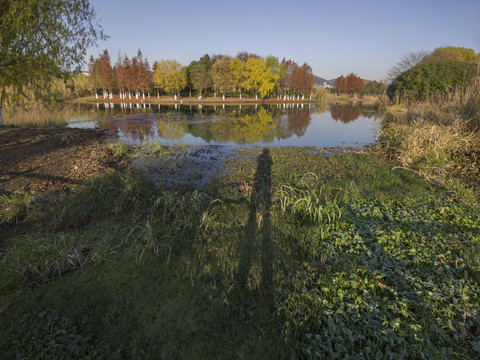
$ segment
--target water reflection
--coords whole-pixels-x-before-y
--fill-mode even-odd
[[[58,119],[57,125],[81,128],[100,128],[118,137],[120,141],[134,144],[159,141],[165,143],[204,144],[246,144],[290,146],[337,146],[370,143],[374,141],[377,127],[376,118],[377,114],[343,105],[323,105],[293,104],[227,106],[185,105],[131,104],[98,103],[100,104],[77,106],[70,111],[63,109],[57,112],[53,111],[50,117]],[[45,123],[45,118],[39,116],[40,124]],[[21,126],[21,118],[16,117],[20,122],[15,125]],[[26,125],[31,126],[31,116]]]
[[[360,111],[350,106],[346,105],[335,104],[330,106],[330,113],[332,118],[337,121],[340,121],[346,124],[357,119],[360,115]]]
[[[193,137],[201,139],[207,143],[233,143],[237,144],[270,143],[295,136],[302,137],[306,132],[311,120],[311,107],[299,106],[292,106],[284,108],[280,106],[267,107],[263,106],[239,106],[233,107],[199,106],[193,107],[189,106],[181,107],[153,105],[149,107],[133,108],[121,105],[118,109],[107,106],[99,110],[102,120],[97,121],[97,126],[110,132],[119,134],[122,138],[134,143],[148,141],[149,139],[160,138],[164,140],[177,142],[183,139],[187,134]]]

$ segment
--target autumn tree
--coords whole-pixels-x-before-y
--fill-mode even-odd
[[[183,66],[175,60],[162,60],[155,65],[154,64],[155,71],[153,75],[153,80],[155,85],[160,88],[164,90],[165,92],[173,94],[176,101],[178,93],[186,86],[187,82],[186,67]]]
[[[246,85],[246,81],[248,76],[246,68],[246,63],[242,61],[237,57],[234,58],[230,60],[230,67],[233,77],[234,81],[234,85],[236,88],[240,93],[240,100],[242,97],[242,92],[244,89]]]
[[[299,83],[299,75],[300,73],[298,64],[292,60],[285,61],[285,59],[283,59],[282,63],[285,68],[285,75],[281,83],[281,87],[284,93],[291,95],[295,95],[296,90]]]
[[[311,66],[306,63],[304,63],[301,68],[302,78],[302,86],[299,90],[303,93],[311,94],[311,93],[313,89],[314,81],[314,77],[313,72]]]
[[[99,69],[102,87],[103,89],[103,98],[112,98],[113,74],[113,69],[112,69],[110,56],[107,49],[105,49],[98,59]]]
[[[119,92],[119,95],[121,99],[125,99],[126,78],[126,72],[124,67],[123,64],[121,55],[119,53],[119,56],[113,68],[113,70],[115,78],[116,87]]]
[[[338,93],[351,93],[362,88],[364,84],[363,80],[352,73],[346,77],[342,75],[336,79],[335,83],[334,84],[334,90]]]
[[[251,91],[255,93],[256,98],[258,97],[258,93],[263,83],[268,81],[266,78],[267,74],[266,71],[266,64],[264,60],[259,58],[250,57],[245,64],[245,68],[247,76],[245,84],[246,91]],[[264,89],[261,90],[265,91]]]
[[[136,69],[137,73],[136,73],[138,88],[142,93],[143,99],[145,99],[145,91],[150,90],[151,76],[150,67],[147,59],[144,59],[141,50],[138,51],[136,58],[136,63],[137,67]]]
[[[127,90],[129,98],[130,99],[131,99],[132,91],[137,88],[136,70],[136,66],[134,66],[133,62],[126,54],[122,62],[125,80],[125,85],[128,91]]]
[[[212,74],[213,84],[215,91],[222,92],[223,96],[223,100],[225,100],[225,93],[229,91],[233,88],[234,84],[234,78],[230,68],[230,59],[226,56],[222,58],[215,61],[212,66]]]
[[[338,93],[342,93],[347,91],[347,79],[342,75],[336,79],[334,84],[333,89]]]
[[[241,62],[245,63],[247,62],[249,58],[254,58],[258,59],[262,58],[258,55],[253,53],[249,53],[246,51],[240,51],[236,56]]]

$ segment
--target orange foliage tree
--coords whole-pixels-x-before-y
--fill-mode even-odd
[[[363,88],[364,84],[363,80],[352,73],[346,77],[343,76],[343,74],[335,80],[334,86],[334,90],[338,93],[351,93],[355,91],[356,90]]]

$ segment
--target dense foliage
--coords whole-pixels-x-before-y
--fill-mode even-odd
[[[388,95],[393,99],[396,95],[401,99],[405,98],[410,99],[427,99],[433,95],[438,94],[445,94],[459,86],[467,85],[471,80],[475,73],[475,64],[449,60],[441,60],[439,61],[431,61],[422,63],[403,73],[388,87]]]

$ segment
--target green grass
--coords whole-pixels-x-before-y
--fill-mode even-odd
[[[307,148],[274,149],[244,148],[229,158],[213,183],[202,189],[156,186],[141,174],[118,173],[98,178],[80,192],[59,202],[51,211],[38,217],[37,231],[10,238],[0,254],[0,349],[3,358],[135,358],[188,359],[263,358],[308,359],[323,358],[354,359],[399,358],[470,359],[480,356],[480,236],[479,207],[461,197],[464,193],[435,187],[410,171],[392,168],[375,156],[364,154],[330,154]]]

